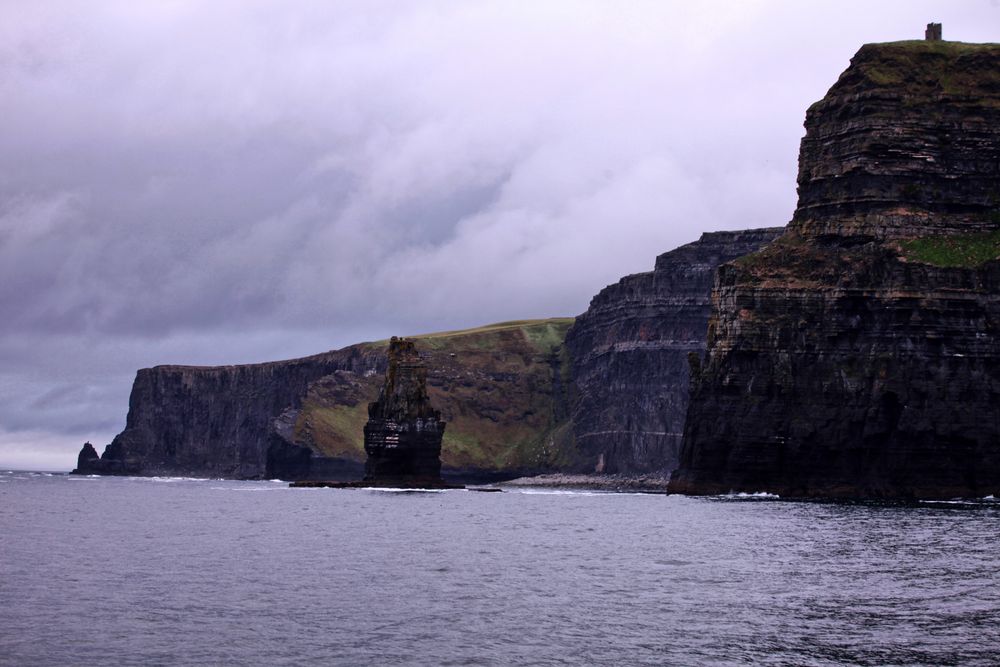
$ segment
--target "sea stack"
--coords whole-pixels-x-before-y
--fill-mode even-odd
[[[427,368],[421,359],[413,341],[394,337],[390,341],[386,377],[377,399],[368,406],[369,419],[364,428],[364,448],[367,455],[364,481],[373,484],[410,487],[442,487],[440,454],[442,440],[446,424],[441,419],[440,412],[432,407],[427,392]]]
[[[786,233],[761,251],[721,266],[714,289],[707,355],[694,374],[679,467],[671,479],[670,491],[694,494],[767,491],[787,497],[925,498],[980,497],[1000,493],[1000,46],[931,40],[864,45],[825,98],[808,109],[799,160],[798,207]]]
[[[78,456],[78,460],[77,467],[70,473],[79,475],[94,474],[99,474],[103,472],[100,465],[100,457],[92,444],[88,441],[83,446]]]

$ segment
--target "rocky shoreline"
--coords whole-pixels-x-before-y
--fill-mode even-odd
[[[618,492],[666,493],[670,475],[656,473],[635,475],[621,474],[567,474],[555,473],[528,477],[523,477],[498,483],[498,487],[598,490],[603,491]]]

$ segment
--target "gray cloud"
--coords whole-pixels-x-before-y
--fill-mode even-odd
[[[62,457],[68,469],[83,438],[103,444],[122,426],[134,369],[160,363],[232,363],[298,356],[374,337],[471,326],[501,319],[579,314],[599,288],[625,274],[651,268],[654,256],[709,230],[783,224],[794,208],[797,145],[806,106],[823,95],[861,42],[920,37],[926,21],[944,21],[946,37],[988,42],[998,13],[989,2],[796,3],[424,2],[195,2],[107,2],[4,3],[0,9],[0,311],[0,467],[28,462],[35,442],[40,466]]]

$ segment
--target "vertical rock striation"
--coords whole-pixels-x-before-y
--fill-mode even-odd
[[[781,234],[782,227],[744,231],[704,233],[699,240],[658,256],[653,272],[630,275],[601,291],[567,333],[566,346],[572,360],[572,375],[577,391],[572,413],[574,433],[580,457],[589,471],[616,473],[668,472],[676,466],[688,401],[689,373],[689,353],[704,351],[710,306],[710,295],[716,269],[720,264],[756,251]]]
[[[368,406],[369,419],[364,428],[364,448],[367,455],[365,482],[399,485],[441,485],[441,445],[446,424],[442,421],[440,412],[432,407],[427,391],[427,368],[421,359],[413,341],[394,337],[390,341],[386,377],[377,399]]]
[[[865,45],[824,99],[808,109],[800,156],[799,203],[788,232],[764,250],[721,266],[713,300],[706,359],[694,379],[680,463],[669,487],[676,492],[770,491],[786,496],[925,498],[986,495],[1000,492],[1000,217],[1000,45],[968,45],[943,41]]]

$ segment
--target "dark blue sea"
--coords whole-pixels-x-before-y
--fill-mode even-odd
[[[293,489],[282,483],[144,478],[96,478],[0,472],[0,665],[230,665],[1000,665],[1000,504],[991,500],[899,506],[791,502],[757,497],[688,498],[676,496],[516,490],[500,493]]]

